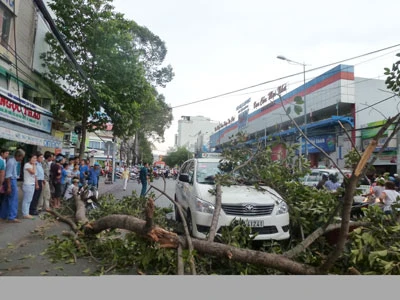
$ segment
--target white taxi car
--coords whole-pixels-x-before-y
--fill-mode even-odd
[[[257,233],[254,240],[282,240],[290,238],[289,227],[289,216],[287,204],[277,192],[271,188],[267,187],[263,187],[265,191],[256,190],[253,185],[233,185],[229,186],[222,186],[222,193],[221,198],[222,206],[217,227],[217,235],[224,226],[229,226],[233,220],[244,220],[252,230],[252,234]],[[209,190],[214,188],[214,176],[222,171],[218,168],[221,157],[215,158],[194,158],[187,161],[182,165],[177,179],[175,193],[175,200],[181,205],[188,224],[189,230],[193,237],[200,238],[206,238],[209,231],[214,211],[215,199],[215,195],[210,194]],[[175,217],[177,221],[181,220],[175,207]]]

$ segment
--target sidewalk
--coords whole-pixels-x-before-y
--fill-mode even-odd
[[[43,230],[44,228],[49,226],[49,221],[43,219],[38,216],[36,216],[34,220],[24,219],[21,218],[21,205],[23,194],[21,187],[19,187],[19,210],[18,217],[21,221],[21,223],[0,223],[0,250],[15,246],[19,244],[28,236],[36,230],[37,231]],[[111,184],[105,184],[104,181],[105,177],[101,177],[99,184],[99,194],[113,193],[115,191],[120,191],[122,188],[122,180],[117,180]],[[56,225],[64,228],[61,230],[68,230],[68,226]]]
[[[70,226],[62,222],[57,221],[54,216],[44,213],[32,220],[22,219],[20,223],[0,223],[0,276],[91,276],[93,272],[100,269],[98,262],[90,258],[78,258],[76,263],[72,263],[64,261],[53,262],[49,256],[42,253],[54,242],[48,237],[55,236],[62,238],[63,231],[71,231]],[[134,181],[130,181],[125,192],[123,189],[123,180],[118,179],[111,184],[105,184],[102,176],[99,183],[99,194],[102,195],[110,193],[118,199],[132,194],[133,192],[140,193],[141,185]],[[169,207],[171,204],[169,200],[162,196],[158,198],[158,193],[156,193],[156,206],[165,207]],[[163,188],[163,181],[157,181],[153,183],[159,188]],[[117,274],[120,275],[136,275],[136,270],[132,269],[128,274]],[[169,186],[168,191],[172,193],[173,186]],[[171,219],[174,213],[170,213]]]
[[[45,213],[38,216],[33,220],[21,219],[22,223],[0,223],[0,276],[91,276],[91,273],[99,269],[98,262],[89,258],[84,258],[78,259],[76,263],[67,263],[64,261],[54,262],[46,255],[42,254],[52,242],[48,237],[55,235],[61,237],[63,231],[70,231],[70,226],[62,222],[58,222],[54,217]],[[117,195],[122,189],[122,181],[118,180],[111,184],[104,184],[104,177],[101,177],[99,184],[99,194],[113,193]],[[20,188],[20,204],[22,200],[22,191]]]

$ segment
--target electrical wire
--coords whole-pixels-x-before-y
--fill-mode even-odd
[[[263,85],[281,80],[304,74],[304,72],[297,72],[286,76],[277,78],[257,84],[247,87],[228,92],[220,94],[210,97],[194,101],[179,105],[173,106],[172,109],[186,106],[206,101],[237,93],[238,92],[246,90]],[[366,53],[346,59],[314,68],[307,70],[310,72],[318,70],[335,65],[336,65],[352,60],[370,55],[377,53],[400,46],[400,44],[396,44],[388,47],[379,49],[371,52]]]

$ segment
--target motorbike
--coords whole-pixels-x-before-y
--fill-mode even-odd
[[[98,201],[99,195],[97,188],[95,186],[86,184],[88,185],[81,186],[78,192],[78,195],[81,195],[81,199],[84,201],[86,210],[87,213],[94,209],[96,209],[100,207],[100,205]]]

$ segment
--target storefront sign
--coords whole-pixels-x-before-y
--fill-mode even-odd
[[[0,117],[23,125],[29,127],[49,133],[51,132],[52,118],[52,113],[26,100],[24,100],[15,96],[11,97],[7,96],[0,92]]]
[[[215,131],[217,131],[222,128],[230,124],[235,121],[235,117],[233,116],[226,121],[222,123],[215,127]]]
[[[249,99],[248,99],[238,106],[236,107],[236,111],[240,111],[250,103],[251,99],[250,97]]]
[[[386,120],[380,120],[382,121],[372,122],[367,124],[367,128],[361,130],[361,136],[362,140],[363,150],[365,150],[384,124],[386,123]],[[376,148],[375,148],[374,152],[379,152],[388,139],[388,136],[392,134],[395,125],[391,124],[380,139],[378,139]],[[397,150],[397,140],[395,135],[388,143],[385,149],[385,151]]]
[[[372,123],[367,123],[366,128],[363,128],[361,131],[361,138],[364,139],[369,139],[375,137],[376,135],[384,124],[386,123],[386,120],[380,120],[382,121],[370,122]],[[388,127],[388,129],[384,132],[383,136],[387,136],[391,134],[392,130],[394,129],[394,125],[393,124]]]
[[[328,153],[333,152],[336,150],[336,143],[335,136],[333,135],[325,135],[327,136],[323,136],[309,137],[310,142],[311,141],[324,151]],[[317,153],[321,151],[315,147],[308,142],[307,141],[307,145],[308,153]],[[302,153],[305,153],[305,140],[303,137],[302,148]]]
[[[394,137],[388,143],[384,151],[388,151],[397,150],[397,139],[398,138]],[[383,146],[386,142],[388,138],[389,137],[383,137],[379,139],[378,140],[377,145],[375,149],[374,148],[374,152],[379,152],[382,148]],[[363,139],[362,142],[363,150],[365,150],[368,146],[372,140],[373,139]]]
[[[263,105],[269,101],[272,101],[276,95],[280,95],[282,92],[286,91],[286,84],[282,84],[284,85],[279,86],[276,91],[273,91],[269,92],[267,96],[263,96],[260,101],[255,101],[253,104],[253,108],[256,109]]]
[[[374,161],[374,165],[397,165],[397,151],[390,151],[384,153],[378,154],[376,160]]]
[[[55,149],[53,148],[61,148],[62,146],[62,142],[54,139],[50,139],[44,138],[30,134],[28,132],[28,134],[2,127],[0,131],[0,138],[4,138],[5,139],[24,143],[34,145]]]

